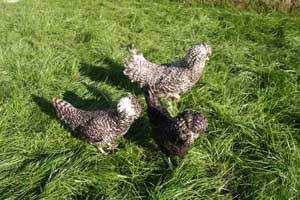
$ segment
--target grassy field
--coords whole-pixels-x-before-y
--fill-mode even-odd
[[[154,1],[117,1],[113,2],[96,0],[75,1],[53,0],[49,1],[23,0],[14,4],[0,3],[0,199],[158,199],[162,200],[175,199],[300,199],[300,193],[300,22],[300,16],[273,12],[267,14],[247,11],[242,12],[227,8],[192,7],[185,4]],[[123,61],[129,56],[126,47],[131,43],[144,52],[145,57],[155,62],[166,62],[182,56],[191,45],[200,42],[206,42],[212,46],[213,52],[201,79],[192,90],[185,94],[176,106],[178,110],[191,109],[203,112],[209,120],[209,128],[197,142],[185,158],[178,161],[178,166],[173,172],[167,171],[163,155],[151,139],[148,119],[145,114],[145,102],[140,90],[122,75]],[[125,137],[119,140],[121,150],[107,157],[100,155],[94,147],[83,142],[56,119],[50,100],[55,96],[63,98],[80,108],[89,109],[111,108],[128,91],[139,96],[144,108],[143,115],[131,128]]]
[[[299,14],[300,8],[300,0],[171,0],[171,1],[189,4],[191,5],[212,6],[228,6],[244,10],[245,9],[249,10],[253,10],[261,12],[267,12],[277,10],[277,11],[292,12],[298,12]]]

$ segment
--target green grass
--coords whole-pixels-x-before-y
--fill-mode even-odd
[[[15,4],[0,3],[0,199],[186,199],[300,199],[300,58],[300,16],[274,12],[266,14],[247,11],[243,12],[227,8],[192,7],[184,4],[153,1],[105,1],[23,0]],[[198,139],[189,153],[178,162],[178,167],[172,172],[166,171],[166,164],[162,154],[151,139],[148,119],[145,114],[145,102],[140,90],[122,75],[122,62],[129,56],[126,50],[127,45],[132,43],[144,53],[145,57],[154,62],[166,62],[182,56],[191,45],[200,42],[206,42],[212,46],[213,52],[201,79],[192,90],[184,94],[177,106],[178,110],[191,109],[203,112],[209,120],[209,129]],[[61,97],[78,107],[86,109],[98,109],[114,106],[121,96],[131,92],[138,95],[144,109],[143,115],[131,128],[124,138],[119,140],[121,150],[107,157],[100,155],[95,148],[80,140],[57,120],[49,102],[53,96]]]
[[[171,0],[171,1],[184,3],[192,5],[211,6],[228,6],[244,10],[244,9],[249,10],[253,10],[261,12],[267,12],[277,10],[277,11],[292,12],[298,12],[299,14],[300,2],[299,0]]]

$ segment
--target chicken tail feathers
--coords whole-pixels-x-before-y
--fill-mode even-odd
[[[57,113],[57,117],[62,121],[68,125],[69,125],[72,130],[74,130],[78,127],[84,124],[85,120],[86,121],[83,111],[80,110],[76,108],[69,103],[63,100],[57,98],[53,98],[52,101],[52,103]]]
[[[148,62],[144,57],[142,53],[138,52],[135,48],[129,50],[131,54],[131,58],[129,60],[125,61],[124,65],[125,69],[123,71],[124,75],[128,76],[128,78],[132,81],[130,82],[135,82],[139,83],[140,87],[144,87],[146,85],[150,75],[152,75],[149,72],[149,69],[151,73],[151,69],[150,69],[153,64]]]

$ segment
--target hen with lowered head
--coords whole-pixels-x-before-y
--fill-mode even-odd
[[[153,130],[152,133],[154,139],[159,146],[163,153],[167,155],[168,159],[169,166],[172,170],[172,164],[169,156],[184,156],[192,146],[194,142],[200,135],[200,134],[206,130],[208,126],[208,122],[206,118],[200,113],[195,111],[188,110],[180,113],[175,117],[171,117],[167,110],[164,107],[158,96],[156,96],[150,88],[144,89],[144,93],[147,105],[147,113]]]
[[[108,154],[102,149],[102,145],[108,144],[109,148],[113,148],[112,142],[118,138],[124,135],[128,130],[133,122],[138,118],[141,113],[142,109],[140,104],[136,96],[130,94],[126,97],[121,98],[117,106],[117,108],[108,110],[86,111],[76,108],[67,102],[57,98],[53,98],[52,103],[57,113],[58,118],[67,124],[74,131],[81,132],[84,140],[93,145],[102,153],[105,155]]]
[[[131,58],[124,63],[125,68],[123,72],[131,81],[139,83],[140,87],[151,87],[154,93],[160,97],[165,97],[171,100],[176,99],[180,99],[180,94],[185,92],[191,88],[199,79],[202,73],[205,66],[206,61],[212,52],[211,47],[206,44],[196,44],[189,49],[186,54],[181,60],[165,64],[155,64],[145,59],[142,53],[139,52],[135,49],[131,49]]]

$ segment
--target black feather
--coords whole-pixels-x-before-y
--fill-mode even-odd
[[[195,111],[184,111],[173,118],[164,107],[158,96],[154,94],[152,89],[146,88],[144,91],[146,101],[148,106],[147,108],[147,112],[152,128],[153,137],[156,142],[164,153],[168,156],[182,156],[186,154],[200,134],[206,130],[208,126],[208,122],[206,118],[200,113]]]

